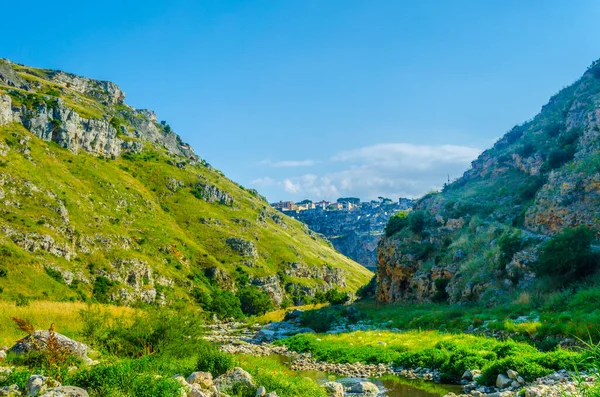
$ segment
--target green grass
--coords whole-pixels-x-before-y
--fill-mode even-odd
[[[292,350],[300,352],[310,352],[313,358],[322,361],[338,363],[350,363],[359,362],[369,364],[383,363],[410,368],[422,367],[440,370],[445,381],[457,382],[466,369],[479,369],[483,371],[481,382],[485,384],[494,384],[497,375],[509,369],[517,370],[525,379],[530,381],[560,369],[570,369],[584,360],[583,354],[558,349],[550,352],[540,352],[529,344],[511,341],[499,341],[495,339],[464,334],[447,334],[434,331],[410,331],[399,333],[384,331],[359,331],[345,334],[304,334],[281,340],[276,343],[285,345]]]
[[[255,267],[242,266],[251,276],[260,277],[277,274],[287,262],[303,262],[310,266],[330,265],[345,271],[348,285],[346,290],[353,291],[368,281],[371,275],[369,271],[335,251],[324,240],[310,236],[297,221],[284,217],[285,227],[280,226],[267,216],[263,222],[257,222],[261,214],[278,215],[268,204],[214,170],[201,165],[180,169],[167,163],[171,156],[148,145],[143,155],[113,160],[106,160],[83,153],[77,155],[34,137],[20,125],[0,126],[0,140],[8,143],[11,149],[0,172],[10,176],[4,186],[7,200],[17,202],[18,206],[8,206],[0,216],[0,224],[22,233],[33,233],[50,236],[57,245],[76,248],[78,255],[70,260],[39,250],[32,253],[21,248],[7,235],[0,236],[0,244],[6,249],[4,265],[8,274],[0,279],[0,299],[14,300],[20,294],[43,300],[78,300],[90,298],[92,285],[85,282],[70,287],[49,276],[40,264],[48,264],[83,275],[86,280],[93,280],[99,270],[111,271],[118,259],[135,259],[147,262],[157,280],[159,276],[172,280],[172,284],[161,288],[167,299],[187,299],[187,283],[191,282],[201,289],[209,289],[206,279],[200,276],[206,268],[220,267],[233,276],[242,259],[224,243],[229,236],[241,237],[255,243],[260,254]],[[194,197],[189,188],[199,181],[199,176],[204,181],[232,195],[235,201],[233,206],[205,202]],[[24,158],[14,134],[31,137],[30,148],[33,162]],[[174,193],[167,188],[168,178],[175,178],[185,185]],[[324,281],[309,279],[294,279],[298,284],[314,286]],[[62,205],[68,213],[68,224],[59,210]],[[73,239],[82,242],[85,251],[73,245]],[[72,230],[72,236],[61,232],[67,226]],[[127,285],[117,284],[112,287],[115,291]],[[202,223],[201,218],[213,221]]]

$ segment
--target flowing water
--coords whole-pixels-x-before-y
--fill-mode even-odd
[[[377,396],[396,397],[438,397],[450,392],[461,394],[461,386],[437,384],[429,381],[419,380],[412,380],[390,375],[380,378],[363,379],[359,378],[346,378],[314,370],[306,370],[304,371],[296,371],[302,376],[310,378],[321,384],[330,381],[335,381],[346,385],[356,383],[362,381],[368,381],[374,383],[382,392]],[[293,359],[283,355],[273,354],[269,356],[275,358],[282,364],[289,365]]]

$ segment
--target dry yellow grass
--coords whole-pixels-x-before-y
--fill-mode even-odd
[[[309,305],[288,307],[287,309],[282,309],[270,312],[263,315],[255,318],[254,321],[258,323],[263,324],[273,322],[279,322],[284,320],[286,312],[292,311],[296,309],[304,310],[308,310],[319,309],[329,304],[325,303],[321,303],[319,304],[313,304]]]
[[[32,301],[28,306],[19,307],[13,302],[8,302],[0,301],[0,346],[11,346],[17,340],[25,336],[22,332],[18,330],[11,319],[17,317],[29,320],[37,329],[47,329],[52,323],[56,331],[69,337],[77,339],[82,329],[83,325],[79,316],[79,312],[88,306],[85,303],[75,302]],[[124,307],[106,305],[102,307],[107,310],[112,317],[130,316],[135,313],[135,309]]]

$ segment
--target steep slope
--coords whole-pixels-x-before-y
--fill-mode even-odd
[[[578,81],[556,94],[535,118],[515,127],[476,159],[463,177],[444,187],[441,193],[427,195],[416,204],[414,213],[398,229],[394,235],[381,241],[378,247],[378,300],[383,301],[412,301],[447,300],[454,302],[476,300],[501,301],[508,293],[529,288],[535,280],[530,265],[536,261],[540,245],[554,234],[568,227],[585,225],[600,234],[600,64],[596,61]]]
[[[287,296],[299,302],[320,289],[335,288],[352,291],[368,281],[371,274],[358,264],[336,252],[327,241],[308,230],[304,225],[273,210],[262,196],[231,181],[196,155],[165,123],[158,123],[152,111],[134,109],[124,103],[124,93],[113,83],[93,80],[61,72],[31,68],[0,60],[0,269],[0,297],[13,300],[20,294],[30,297],[56,299],[95,299],[130,304],[137,302],[167,302],[179,299],[200,300],[220,289],[235,290],[246,285],[253,285],[266,291],[277,305]]]

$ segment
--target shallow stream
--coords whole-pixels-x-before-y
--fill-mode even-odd
[[[306,370],[302,371],[296,371],[302,376],[310,378],[321,384],[330,381],[335,381],[346,385],[356,383],[362,381],[368,381],[374,383],[381,390],[378,396],[395,397],[439,397],[451,392],[461,394],[461,387],[456,385],[451,385],[437,384],[430,381],[426,381],[418,379],[415,380],[407,379],[392,375],[385,376],[381,378],[372,378],[368,379],[341,377],[323,372],[314,370]],[[293,359],[284,355],[276,354],[272,354],[269,356],[277,359],[281,363],[289,366]]]

